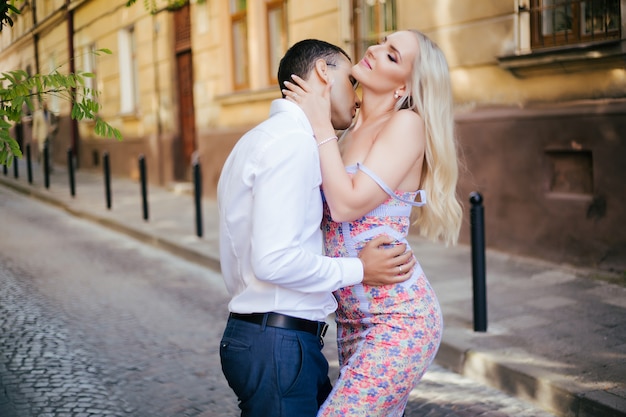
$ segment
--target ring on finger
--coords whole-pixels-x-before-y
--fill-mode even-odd
[[[401,274],[402,272],[402,266],[400,266],[402,265],[398,266],[398,269]]]

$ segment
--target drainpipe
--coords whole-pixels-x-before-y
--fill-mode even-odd
[[[39,34],[34,32],[33,39],[34,47],[35,69],[35,74],[40,74],[39,47]],[[33,28],[37,28],[37,1],[32,1],[32,20]]]
[[[70,0],[66,0],[67,21],[68,39],[69,70],[69,72],[75,73],[75,62],[74,55],[75,57],[74,44],[74,13],[73,9],[70,9]],[[70,118],[70,126],[71,144],[72,152],[75,163],[75,168],[79,169],[78,146],[79,146],[78,139],[78,124],[77,120]]]
[[[158,175],[158,181],[159,185],[164,185],[165,180],[164,165],[163,129],[163,122],[161,114],[161,86],[159,73],[158,48],[158,42],[161,30],[161,24],[158,20],[158,16],[163,12],[168,12],[169,10],[167,6],[157,10],[152,13],[152,51],[153,69],[155,73],[154,82],[155,99],[157,103],[155,116],[157,127],[157,141]]]
[[[157,14],[153,14],[152,21],[153,26],[152,35],[153,69],[155,73],[154,80],[154,93],[156,96],[156,107],[155,112],[157,127],[157,135],[158,181],[159,185],[164,185],[164,169],[163,165],[164,161],[163,154],[163,146],[162,141],[163,129],[161,117],[161,100],[160,89],[159,66],[157,49],[158,45],[158,37],[160,30],[160,24],[157,19]]]

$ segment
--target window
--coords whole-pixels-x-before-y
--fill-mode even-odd
[[[93,74],[93,77],[87,77],[84,79],[85,83],[85,96],[90,99],[94,99],[95,95],[94,93],[97,88],[96,69],[96,51],[95,44],[91,44],[83,47],[83,70],[84,72]]]
[[[270,83],[277,83],[277,76],[279,64],[281,58],[287,50],[287,34],[286,9],[284,0],[270,1],[267,4],[267,19],[268,41],[268,46]]]
[[[225,31],[229,33],[229,42],[224,42],[231,57],[231,65],[230,72],[231,84],[228,89],[235,93],[243,91],[261,91],[269,86],[277,84],[277,74],[280,60],[288,48],[287,6],[289,0],[228,0],[223,7]]]
[[[620,38],[620,0],[531,0],[531,45],[533,49],[603,41]]]
[[[138,102],[139,94],[138,81],[136,41],[134,26],[118,31],[119,63],[120,70],[119,74],[120,96],[120,113],[125,114],[131,114],[138,110]]]
[[[230,9],[231,31],[232,39],[233,61],[234,86],[235,90],[245,89],[249,87],[249,67],[247,39],[248,39],[247,14],[247,0],[230,0],[229,5]]]
[[[353,0],[353,7],[354,36],[355,42],[354,59],[358,60],[364,55],[365,51],[369,46],[378,42],[385,35],[397,29],[396,8],[396,4],[395,0]]]

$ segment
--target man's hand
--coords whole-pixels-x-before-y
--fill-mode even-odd
[[[364,267],[364,273],[363,284],[378,286],[398,283],[405,281],[411,277],[416,262],[412,251],[406,251],[406,244],[399,244],[392,238],[385,235],[381,235],[368,242],[360,252],[358,256],[362,262]],[[382,245],[391,245],[395,243],[396,244],[388,248]]]

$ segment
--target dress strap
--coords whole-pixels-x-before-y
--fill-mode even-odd
[[[400,197],[386,184],[372,171],[360,163],[356,163],[356,167],[367,175],[371,178],[390,196],[400,201],[413,206],[418,207],[424,206],[426,203],[426,195],[425,190],[416,190],[416,197],[419,196],[419,201],[413,201],[404,199]]]

